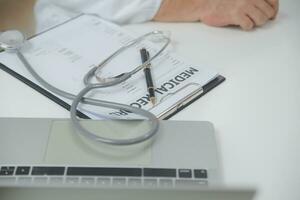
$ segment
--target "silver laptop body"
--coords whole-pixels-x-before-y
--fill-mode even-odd
[[[160,199],[182,199],[187,189],[191,195],[189,199],[234,199],[249,200],[253,195],[253,190],[234,190],[214,189],[222,184],[220,169],[213,125],[208,122],[178,121],[161,121],[159,131],[156,138],[132,148],[127,156],[134,162],[126,163],[122,153],[128,151],[122,147],[114,147],[93,142],[79,136],[73,129],[68,119],[46,119],[0,118],[0,196],[16,199],[21,196],[31,199],[33,194],[47,200],[47,194],[58,194],[62,197],[66,194],[77,194],[75,199],[86,193],[90,194],[87,199],[95,199],[100,190],[102,195],[112,195],[112,199],[118,199],[126,194],[124,199],[140,199],[141,194],[145,200],[157,195],[166,196]],[[125,122],[99,121],[86,121],[86,125],[97,131],[112,134],[126,133],[134,130],[138,133],[147,128],[147,123],[134,121],[130,122]],[[101,159],[110,156],[105,153],[116,152],[113,162]],[[139,157],[135,158],[137,152],[143,153],[144,151],[148,153]],[[89,153],[96,154],[90,158]],[[77,138],[75,143],[72,138]],[[179,196],[178,191],[182,190]],[[65,134],[70,134],[67,138]]]

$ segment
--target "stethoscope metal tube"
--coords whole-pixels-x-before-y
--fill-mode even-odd
[[[119,78],[124,75],[125,76],[128,74],[132,75],[138,72],[144,68],[161,54],[167,47],[170,43],[170,39],[168,36],[167,37],[163,31],[157,31],[157,30],[145,34],[131,41],[120,48],[113,53],[99,64],[91,69],[84,77],[84,84],[86,85],[90,84],[90,80],[92,77],[96,77],[99,81],[100,82],[105,82],[105,80],[107,80],[111,81],[112,79]],[[138,66],[131,71],[126,73],[123,73],[114,77],[106,78],[104,79],[99,76],[100,70],[114,58],[127,49],[138,43],[142,41],[146,38],[150,36],[154,36],[155,35],[161,35],[163,40],[165,40],[165,42],[163,46],[146,62]]]
[[[87,138],[103,143],[114,145],[129,145],[142,142],[151,138],[156,134],[159,127],[159,122],[155,115],[145,110],[122,104],[89,98],[84,97],[88,92],[94,89],[110,87],[125,81],[131,77],[131,76],[145,67],[162,52],[164,51],[170,42],[169,37],[165,36],[162,31],[154,31],[141,36],[133,40],[116,51],[111,55],[100,63],[100,64],[93,68],[85,75],[83,80],[86,87],[76,95],[66,92],[55,87],[43,79],[32,67],[20,50],[21,46],[25,41],[24,35],[18,31],[10,31],[11,33],[12,39],[1,38],[2,34],[0,34],[0,47],[10,51],[14,50],[21,61],[27,69],[39,83],[49,90],[68,99],[73,100],[70,111],[71,120],[74,127],[79,133]],[[144,117],[148,119],[151,123],[151,128],[143,135],[134,138],[126,139],[114,139],[102,137],[84,128],[80,123],[77,117],[77,108],[80,103],[116,109],[126,110]],[[105,65],[122,52],[128,48],[140,42],[151,35],[157,35],[160,34],[165,43],[161,49],[147,62],[140,65],[130,72],[126,72],[114,77],[106,78],[98,83],[91,83],[90,81],[92,77],[96,76],[97,71],[101,70]],[[4,33],[9,37],[9,31]]]

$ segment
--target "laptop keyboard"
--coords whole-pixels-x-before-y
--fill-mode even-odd
[[[116,186],[122,187],[130,186],[161,187],[192,186],[203,186],[208,184],[208,173],[206,169],[186,169],[164,168],[128,168],[106,167],[90,167],[68,166],[70,167],[62,166],[1,166],[0,171],[0,185],[26,185],[30,184],[47,185],[70,185],[103,186],[103,187]]]

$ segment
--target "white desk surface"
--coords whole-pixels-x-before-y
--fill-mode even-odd
[[[173,45],[179,55],[196,63],[214,67],[227,78],[225,82],[171,119],[178,120],[207,120],[214,123],[216,130],[225,183],[229,185],[242,186],[255,186],[258,190],[257,200],[300,200],[300,194],[300,73],[300,0],[282,0],[278,19],[261,28],[248,32],[233,28],[217,28],[209,27],[199,23],[173,24],[148,23],[141,25],[131,25],[126,27],[136,33],[156,29],[170,30],[172,33]],[[69,113],[38,93],[4,72],[0,70],[0,117],[69,117]]]

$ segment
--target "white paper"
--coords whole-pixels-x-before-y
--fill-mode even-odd
[[[98,17],[91,15],[81,15],[81,16],[36,36],[28,41],[22,51],[27,60],[43,78],[56,87],[71,93],[76,94],[85,87],[82,80],[84,76],[90,68],[98,64],[108,56],[129,41],[135,37],[117,25],[105,21]],[[86,96],[98,99],[122,103],[149,110],[157,116],[173,107],[188,95],[187,91],[193,92],[198,89],[195,85],[203,86],[215,78],[219,74],[214,70],[189,64],[170,53],[165,52],[152,62],[152,72],[155,88],[155,92],[158,103],[153,107],[147,94],[146,83],[143,71],[142,70],[126,81],[119,85],[107,88],[92,91]],[[152,56],[160,46],[151,42],[145,42],[129,49],[123,53],[102,69],[102,76],[107,77],[120,74],[124,72],[130,71],[141,64],[139,49],[146,46]],[[115,117],[127,118],[131,115],[126,112],[87,105],[81,105],[79,110],[85,110],[85,113],[92,118]],[[14,53],[7,53],[5,52],[0,54],[0,62],[4,64],[13,70],[40,85],[25,68]],[[188,88],[192,83],[193,89],[182,90],[182,88]],[[69,103],[73,101],[61,97],[60,98]],[[173,97],[170,93],[177,93]],[[169,98],[164,98],[167,94]]]

